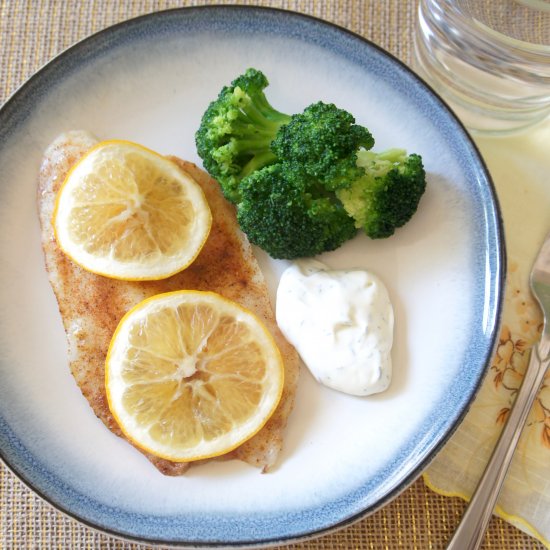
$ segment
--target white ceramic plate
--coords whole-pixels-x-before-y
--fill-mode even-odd
[[[379,508],[412,482],[455,428],[480,384],[495,338],[504,272],[504,246],[498,209],[490,179],[470,138],[441,101],[400,62],[361,38],[329,24],[290,12],[242,7],[213,7],[170,11],[139,18],[103,31],[69,49],[42,69],[7,102],[0,112],[0,449],[2,458],[18,476],[55,506],[89,525],[113,534],[142,541],[199,546],[272,544],[319,534],[344,525]],[[320,99],[350,110],[375,135],[377,150],[396,145],[423,156],[428,175],[428,189],[413,220],[389,239],[375,242],[361,236],[321,259],[331,267],[368,267],[386,282],[395,308],[394,380],[389,391],[370,398],[354,398],[323,388],[304,370],[278,468],[267,476],[238,461],[206,464],[179,478],[164,477],[135,449],[106,430],[94,415],[69,374],[64,331],[43,264],[35,202],[37,172],[44,148],[62,131],[85,128],[100,138],[132,139],[158,151],[198,162],[193,139],[204,109],[222,87],[251,65],[264,71],[271,81],[267,95],[275,107],[291,114]],[[257,252],[274,297],[278,276],[285,265]]]

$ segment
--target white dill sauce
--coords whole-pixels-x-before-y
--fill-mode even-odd
[[[363,396],[384,391],[390,384],[392,367],[390,354],[393,341],[393,310],[386,288],[379,278],[367,271],[359,270],[329,270],[327,266],[315,260],[299,260],[284,271],[277,290],[276,317],[281,330],[290,343],[292,343],[315,378],[321,383],[336,390],[353,395]]]

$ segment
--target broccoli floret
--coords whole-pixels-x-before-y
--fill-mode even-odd
[[[363,150],[358,153],[357,165],[365,169],[365,174],[346,188],[336,190],[336,195],[342,202],[346,211],[354,218],[356,227],[361,228],[372,238],[384,238],[393,234],[396,229],[408,222],[417,209],[421,197],[426,187],[425,173],[421,157],[416,154],[407,155],[406,151],[399,149],[391,149],[381,153]]]
[[[308,174],[318,179],[329,189],[335,189],[347,186],[363,174],[363,170],[356,165],[356,153],[360,148],[369,149],[374,145],[374,139],[368,129],[355,123],[355,119],[350,113],[331,104],[318,102],[309,106],[300,114],[293,115],[289,123],[280,128],[271,146],[278,159],[298,164]]]
[[[302,113],[290,116],[273,109],[263,92],[269,83],[263,73],[255,69],[249,69],[223,89],[204,114],[195,138],[198,151],[205,168],[220,184],[225,197],[236,205],[239,224],[252,243],[261,247],[273,257],[289,259],[314,255],[337,248],[362,228],[370,238],[388,237],[413,216],[426,185],[421,156],[393,148],[383,153],[371,152],[375,140],[368,129],[355,123],[353,115],[331,104],[318,102],[307,107]]]
[[[239,224],[251,242],[259,246],[274,258],[290,259],[311,256],[337,248],[357,233],[357,229],[352,218],[348,216],[340,202],[333,193],[328,193],[319,182],[296,167],[286,163],[277,163],[256,171],[242,180],[239,186],[241,199],[237,206],[237,216]]]
[[[254,69],[248,69],[245,73],[234,80],[230,86],[225,86],[219,94],[218,98],[211,103],[204,114],[195,137],[196,146],[205,168],[220,184],[226,198],[232,202],[238,202],[238,183],[245,176],[275,161],[275,154],[270,150],[270,145],[281,125],[291,121],[289,116],[274,109],[269,103],[263,91],[268,86],[268,80],[262,72]]]

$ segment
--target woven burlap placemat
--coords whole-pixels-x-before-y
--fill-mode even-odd
[[[100,0],[81,1],[61,0],[0,0],[0,105],[4,102],[21,84],[46,62],[73,43],[99,30],[132,17],[168,8],[203,5],[210,2],[198,1]],[[382,510],[345,529],[314,540],[289,546],[295,549],[442,549],[457,525],[466,505],[461,500],[438,495],[428,489],[420,479]],[[65,516],[44,502],[15,477],[5,466],[0,465],[0,549],[93,548],[135,550],[148,547],[121,541],[94,531]],[[302,12],[336,23],[375,42],[410,65],[412,53],[411,46],[416,4],[416,0],[339,0],[333,1],[311,0],[287,0],[226,2],[222,0],[215,3],[269,6]],[[543,549],[541,544],[499,519],[493,517],[482,548],[503,549]]]

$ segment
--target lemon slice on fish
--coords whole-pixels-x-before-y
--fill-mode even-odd
[[[138,447],[159,457],[176,462],[185,462],[222,455],[234,449],[259,431],[275,410],[282,394],[284,378],[283,361],[272,336],[259,319],[240,305],[212,292],[182,290],[154,296],[138,304],[124,316],[114,334],[107,355],[105,373],[106,391],[110,410],[128,440]]]
[[[54,232],[60,248],[77,264],[89,271],[112,278],[127,280],[152,280],[166,278],[182,270],[192,263],[205,243],[210,231],[212,220],[210,209],[200,186],[174,163],[161,155],[135,143],[114,140],[102,142],[91,149],[69,172],[57,196],[53,217]]]

